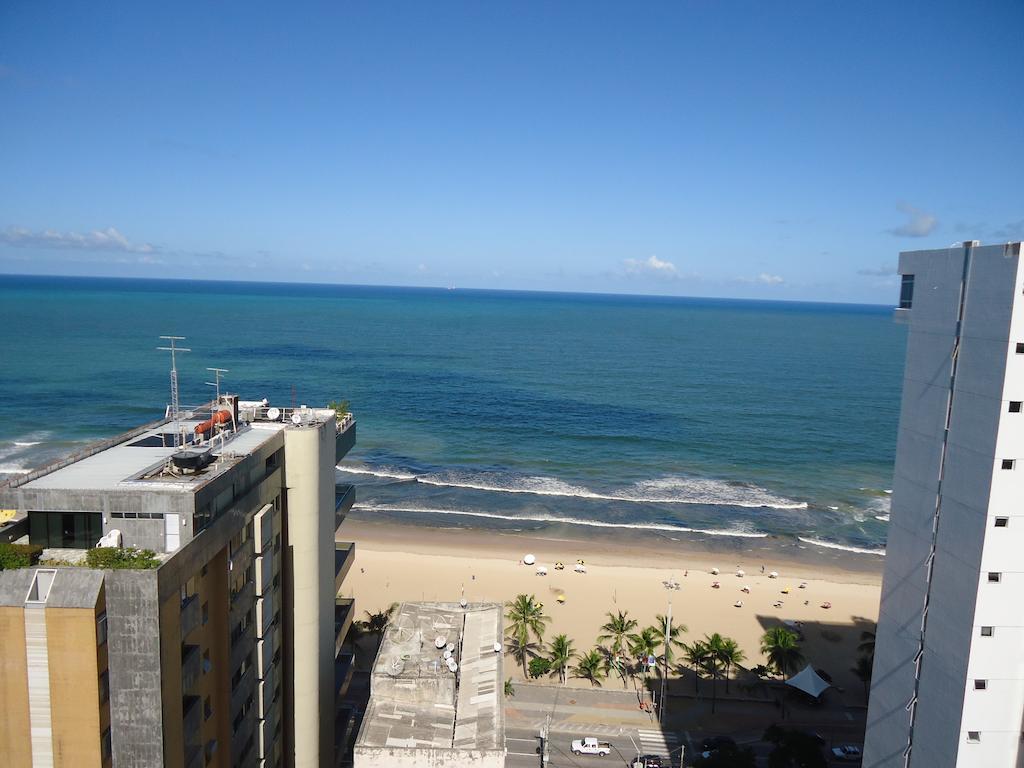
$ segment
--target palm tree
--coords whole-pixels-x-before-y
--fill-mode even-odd
[[[576,666],[572,668],[572,673],[574,677],[590,680],[593,686],[600,687],[600,679],[607,674],[608,666],[606,658],[599,648],[595,648],[585,654],[579,657]]]
[[[864,687],[865,700],[869,698],[869,689],[873,667],[873,659],[866,656],[862,656],[857,659],[855,667],[851,669],[855,676],[860,679]]]
[[[657,631],[652,627],[645,627],[638,633],[628,635],[630,654],[637,659],[643,668],[644,673],[646,677],[649,666],[647,662],[648,657],[657,655],[658,640],[655,633]]]
[[[509,647],[512,653],[522,663],[524,676],[527,674],[527,659],[529,655],[536,656],[536,649],[541,642],[549,617],[544,614],[542,604],[538,603],[533,595],[520,594],[512,601],[506,603],[506,618],[509,623],[505,633],[509,636]],[[536,639],[536,643],[531,642],[531,635]]]
[[[680,639],[680,635],[688,631],[687,625],[681,624],[670,624],[667,617],[660,614],[656,616],[656,622],[653,628],[654,632],[659,644],[663,646],[667,664],[673,663],[674,659],[674,649],[681,649],[685,648],[685,643]],[[669,641],[666,644],[666,633]]]
[[[700,672],[708,652],[707,648],[703,642],[696,640],[693,643],[683,646],[683,657],[686,664],[694,670],[695,676],[695,695],[699,693],[699,686]]]
[[[761,652],[767,656],[769,666],[773,667],[780,676],[796,672],[804,661],[804,657],[799,648],[797,635],[784,627],[773,627],[765,632],[761,640]]]
[[[728,695],[729,689],[730,670],[734,667],[738,667],[742,662],[746,660],[745,653],[740,649],[734,639],[726,637],[722,639],[721,647],[718,651],[718,659],[724,666],[725,670],[726,692]]]
[[[601,633],[597,637],[598,643],[605,643],[610,641],[608,648],[608,654],[612,659],[622,678],[624,686],[626,688],[626,675],[625,668],[620,659],[624,649],[629,635],[638,625],[637,620],[628,618],[628,612],[618,611],[618,614],[607,613],[608,621],[600,627]]]
[[[715,712],[717,697],[717,677],[723,666],[720,655],[724,646],[724,640],[718,632],[706,637],[703,645],[705,652],[700,665],[701,669],[712,678],[712,713]]]
[[[504,684],[504,695],[507,697],[511,697],[515,696],[515,689],[514,684],[512,678],[507,678]]]
[[[361,628],[366,631],[372,633],[381,633],[385,630],[394,614],[398,608],[398,603],[392,603],[387,609],[372,613],[369,611],[363,611],[368,618],[360,623]]]
[[[562,634],[555,637],[549,644],[549,657],[552,664],[552,672],[558,674],[560,681],[563,685],[566,683],[566,671],[569,663],[577,654],[570,639],[568,639],[566,635]]]

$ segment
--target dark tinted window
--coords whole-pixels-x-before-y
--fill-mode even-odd
[[[910,309],[912,305],[914,286],[914,275],[903,275],[901,284],[899,308],[904,309]]]

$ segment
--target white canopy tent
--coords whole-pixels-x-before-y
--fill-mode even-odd
[[[808,664],[804,669],[789,679],[784,683],[807,694],[816,699],[820,697],[823,692],[832,685],[816,673],[812,667]]]

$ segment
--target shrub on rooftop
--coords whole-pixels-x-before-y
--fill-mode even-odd
[[[41,556],[43,549],[40,545],[23,545],[7,543],[0,543],[0,570],[28,567],[37,564]]]
[[[129,547],[103,547],[88,550],[86,554],[86,564],[91,568],[104,570],[109,569],[149,569],[156,568],[159,564],[154,551]]]

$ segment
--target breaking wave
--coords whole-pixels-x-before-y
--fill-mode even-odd
[[[815,546],[855,553],[881,556],[885,555],[885,549],[872,549],[843,545],[831,542],[797,536],[798,541]]]
[[[677,533],[693,533],[709,535],[745,538],[767,538],[767,533],[738,530],[716,530],[693,528],[666,524],[648,523],[618,523],[548,515],[505,515],[486,512],[428,508],[389,506],[381,505],[355,504],[353,510],[373,512],[432,514],[504,520],[514,522],[534,522],[564,524],[602,528],[655,531]]]
[[[521,476],[492,472],[466,472],[452,471],[415,474],[399,471],[389,467],[376,468],[345,466],[337,467],[341,471],[403,481],[411,481],[429,486],[461,488],[500,493],[528,494],[633,503],[692,504],[792,510],[807,509],[807,503],[792,500],[755,486],[731,483],[715,479],[673,476],[639,482],[622,490],[602,493],[547,476]]]

